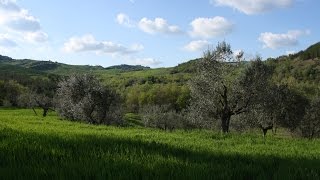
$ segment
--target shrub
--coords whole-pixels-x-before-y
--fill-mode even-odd
[[[100,123],[109,124],[118,124],[121,120],[121,116],[119,105],[120,99],[119,95],[109,88],[101,85],[100,81],[94,76],[90,74],[84,74],[82,75],[72,75],[67,79],[59,83],[59,87],[57,91],[56,105],[58,112],[62,117],[73,120],[82,120],[90,123],[97,124],[102,124]],[[117,112],[114,110],[117,109]]]
[[[144,125],[147,127],[157,128],[165,130],[171,130],[179,128],[183,127],[182,126],[182,124],[183,116],[175,111],[169,108],[171,106],[167,105],[160,105],[162,106],[156,105],[149,105],[151,106],[146,106],[141,110],[142,118]]]

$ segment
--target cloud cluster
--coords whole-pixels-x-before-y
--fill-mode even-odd
[[[205,39],[210,39],[212,38],[224,36],[232,32],[235,25],[225,18],[220,16],[210,18],[204,18],[202,17],[194,19],[190,24],[191,28],[193,28],[189,32],[189,36],[193,38],[199,38],[199,40],[192,41],[183,47],[184,50],[192,52],[204,50],[210,43]],[[170,35],[177,34],[182,34],[184,31],[181,30],[179,26],[168,24],[167,20],[159,17],[152,20],[145,17],[141,19],[138,23],[134,23],[129,17],[129,16],[123,13],[119,13],[116,17],[116,21],[117,23],[126,27],[132,27],[137,26],[141,30],[146,33],[151,34],[166,34]]]
[[[4,34],[0,34],[0,47],[7,47],[12,48],[10,47],[15,47],[17,46],[16,42],[11,39],[8,35]]]
[[[209,38],[217,37],[226,35],[232,32],[234,26],[233,23],[232,23],[225,18],[220,16],[215,16],[217,17],[209,18],[197,18],[193,20],[190,24],[192,26],[192,30],[190,33],[191,36],[196,38],[196,37],[208,39]]]
[[[21,10],[19,6],[14,2],[16,1],[8,0],[0,0],[0,9],[8,12],[19,12]]]
[[[264,49],[265,48],[269,48],[274,49],[283,47],[294,46],[298,44],[298,38],[301,36],[310,34],[310,31],[306,30],[307,31],[297,30],[292,30],[285,33],[279,34],[268,32],[261,33],[259,39],[263,44]]]
[[[6,29],[7,33],[11,34],[15,34],[30,42],[43,42],[47,40],[48,36],[46,33],[41,30],[40,21],[29,13],[28,10],[22,8],[18,6],[14,0],[0,0],[0,25]],[[12,38],[11,41],[15,41]]]
[[[121,44],[116,43],[108,41],[97,41],[94,37],[94,36],[89,34],[81,37],[73,37],[68,40],[64,45],[64,48],[63,48],[65,52],[89,52],[104,53],[114,55],[126,55],[138,52],[144,49],[144,47],[143,46],[139,44],[135,44],[130,47],[127,47]]]
[[[192,41],[186,45],[185,45],[183,49],[187,51],[193,52],[198,51],[203,51],[206,47],[207,49],[210,44],[207,40],[195,40],[197,41]]]
[[[249,15],[262,13],[265,12],[270,11],[277,8],[285,8],[290,6],[293,4],[293,0],[211,0],[210,2],[217,5],[218,6],[226,6],[231,7],[238,10],[239,11]]]
[[[26,33],[26,34],[24,38],[26,40],[30,42],[46,42],[48,40],[48,36],[45,32],[41,31],[34,31],[36,32],[32,32]]]
[[[146,33],[151,34],[178,34],[182,33],[182,32],[178,26],[168,24],[167,20],[159,17],[154,19],[154,20],[146,18],[147,17],[142,18],[139,22],[136,23],[132,20],[131,20],[129,16],[123,13],[119,13],[116,18],[116,21],[117,23],[126,27],[134,27],[136,26],[141,30]]]
[[[162,62],[153,58],[135,58],[131,60],[130,60],[133,64],[137,65],[150,66],[157,66],[161,64],[162,64]]]
[[[286,51],[286,55],[292,55],[296,53],[296,51],[291,50],[287,50],[289,51]]]
[[[169,25],[165,19],[161,18],[156,18],[153,20],[151,20],[147,18],[143,18],[139,21],[138,25],[141,30],[147,33],[152,34],[160,33],[167,34],[177,34],[181,33],[181,31],[179,27],[175,25]]]
[[[162,62],[152,58],[138,58],[133,55],[134,54],[139,52],[143,50],[144,49],[143,45],[139,44],[134,44],[128,47],[125,46],[121,44],[109,41],[98,41],[93,35],[89,34],[78,37],[73,37],[64,43],[63,51],[68,53],[91,52],[99,54],[105,54],[124,59],[125,60],[130,64],[149,66],[156,66],[162,63]]]
[[[135,26],[133,22],[130,20],[129,16],[123,13],[119,13],[116,18],[116,22],[121,25],[128,27],[133,27]]]

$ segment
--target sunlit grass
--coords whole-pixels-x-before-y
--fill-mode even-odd
[[[166,132],[157,130],[133,127],[118,127],[98,126],[61,120],[52,112],[45,118],[35,116],[32,110],[0,110],[0,179],[17,178],[45,178],[64,179],[70,177],[74,178],[131,179],[210,179],[214,178],[227,179],[320,179],[320,140],[312,140],[285,138],[269,135],[265,142],[260,134],[234,134],[222,135],[218,132],[202,131],[182,131]],[[130,115],[126,118],[134,119],[134,115]]]

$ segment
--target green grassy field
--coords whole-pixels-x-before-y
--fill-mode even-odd
[[[0,109],[0,179],[42,179],[46,178],[53,179],[84,179],[197,179],[320,179],[320,140],[312,140],[285,138],[269,135],[265,143],[259,134],[232,134],[224,135],[208,131],[192,131],[188,132],[182,131],[166,132],[149,129],[133,127],[122,128],[102,126],[97,126],[61,120],[53,113],[45,118],[35,116],[31,110],[12,110]]]

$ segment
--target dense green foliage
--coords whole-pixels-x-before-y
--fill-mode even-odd
[[[264,143],[260,135],[250,134],[233,134],[223,135],[219,133],[204,131],[177,131],[170,133],[155,130],[138,128],[121,128],[102,126],[97,126],[60,120],[53,114],[49,114],[47,118],[36,117],[30,110],[7,110],[0,110],[0,173],[2,179],[42,179],[46,178],[61,179],[73,178],[130,179],[254,179],[320,179],[320,158],[319,154],[320,144],[319,140],[294,139],[277,136],[269,136]]]
[[[170,108],[169,112],[182,113],[194,108],[188,108],[192,101],[190,91],[190,79],[195,76],[198,70],[197,67],[203,58],[192,60],[171,68],[163,68],[151,69],[147,67],[139,66],[122,65],[105,68],[98,66],[68,65],[51,61],[17,60],[4,56],[0,56],[0,106],[13,106],[28,107],[35,106],[44,108],[44,115],[48,105],[53,106],[58,82],[65,79],[74,72],[80,74],[91,73],[97,76],[103,83],[120,94],[122,101],[121,109],[125,112],[139,113],[147,106],[166,106]],[[281,119],[294,120],[294,127],[292,123],[277,123],[284,127],[292,128],[296,130],[304,114],[304,108],[307,103],[299,103],[302,102],[311,102],[312,99],[319,96],[320,82],[320,61],[317,53],[320,48],[318,43],[296,54],[270,59],[261,63],[272,69],[271,89],[268,93],[264,92],[260,94],[266,94],[264,100],[260,99],[261,103],[271,99],[274,100],[268,105],[262,103],[261,107],[265,108],[273,104],[281,105],[281,107],[272,107],[270,112],[265,112],[260,109],[256,111],[260,114],[264,113],[266,116],[260,117],[274,122],[275,117]],[[253,87],[240,91],[242,94],[231,92],[237,92],[240,86],[248,84],[247,79],[243,80],[245,83],[241,85],[240,80],[244,74],[247,68],[252,66],[252,62],[241,62],[241,64],[235,64],[227,62],[227,66],[232,68],[230,72],[223,75],[222,81],[229,87],[227,92],[235,95],[229,107],[234,109],[234,113],[240,109],[249,109],[247,108],[241,108],[237,99],[242,99],[240,104],[246,104],[244,100],[251,94],[247,93],[256,87],[256,80],[252,83]],[[281,103],[276,103],[280,94],[287,94],[286,102],[288,106],[284,107]],[[191,127],[199,127],[192,122],[188,121]],[[311,54],[310,59],[305,59],[304,54]],[[203,87],[215,87],[204,83]],[[36,103],[26,102],[32,98]],[[45,99],[50,102],[42,102],[38,99]],[[300,116],[295,116],[293,112],[299,112]],[[196,114],[192,117],[199,119],[199,114]],[[278,109],[280,113],[273,113]],[[229,94],[227,98],[233,98]],[[255,92],[262,92],[260,89]],[[214,115],[211,112],[210,118]],[[291,112],[291,116],[286,114]],[[296,97],[296,100],[290,97]]]
[[[319,43],[296,54],[263,61],[232,63],[228,60],[234,58],[229,45],[224,42],[217,49],[227,53],[227,59],[219,60],[221,54],[212,52],[207,60],[203,58],[189,61],[172,68],[151,69],[147,67],[123,65],[106,68],[99,66],[73,66],[50,61],[16,60],[0,55],[0,106],[6,106],[0,110],[0,178],[5,179],[66,179],[71,177],[77,179],[320,179],[320,140],[315,138],[320,136],[319,94],[320,80]],[[276,127],[278,131],[262,138],[257,125],[258,123],[265,136],[267,130]],[[219,128],[228,133],[230,124],[231,133],[223,134],[216,130],[217,125],[213,119],[221,119]],[[98,124],[122,124],[118,127],[86,124],[82,121]],[[204,111],[209,123],[204,125],[200,111]],[[33,108],[34,112],[30,109],[9,109],[7,108],[24,107]],[[74,79],[69,75],[73,72],[77,73]],[[43,117],[36,114],[43,109]],[[60,117],[67,118],[75,121],[66,121]],[[199,106],[193,106],[202,102],[206,102]],[[298,139],[297,136],[311,139]],[[91,73],[90,77],[84,74]],[[35,112],[34,107],[39,107]]]
[[[303,60],[314,59],[319,59],[320,55],[320,42],[319,42],[315,44],[314,44],[309,47],[304,51],[301,51],[291,56],[295,57],[298,57]]]

